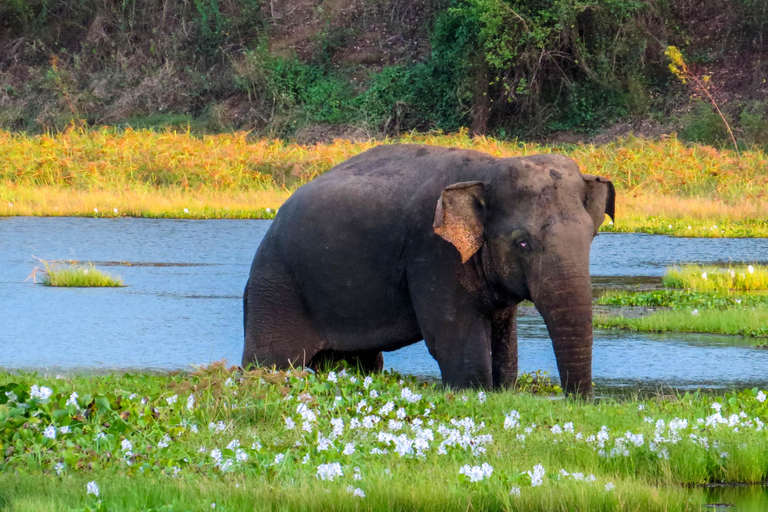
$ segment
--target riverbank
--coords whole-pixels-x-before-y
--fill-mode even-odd
[[[317,375],[302,373],[236,372],[217,364],[190,375],[153,376],[134,374],[82,377],[0,374],[0,442],[2,446],[0,498],[14,510],[210,510],[239,510],[244,508],[370,510],[400,509],[439,510],[516,510],[570,508],[640,510],[700,510],[702,495],[682,487],[710,482],[762,482],[768,475],[768,408],[763,391],[747,390],[718,397],[698,393],[638,400],[603,399],[595,403],[547,399],[559,391],[544,381],[526,390],[501,393],[455,392],[387,373],[369,378],[348,371]],[[99,497],[86,494],[88,481],[98,486]]]
[[[764,170],[768,165],[768,157],[761,151],[744,151],[739,158],[734,152],[697,145],[686,145],[674,138],[652,141],[632,137],[600,146],[582,144],[543,145],[468,136],[466,132],[449,135],[433,134],[414,134],[395,139],[360,142],[337,140],[328,144],[302,145],[279,140],[253,140],[245,133],[199,137],[187,133],[100,129],[71,131],[54,135],[30,136],[0,131],[0,151],[5,157],[0,169],[0,216],[62,216],[188,218],[270,218],[293,190],[348,158],[378,144],[417,143],[481,150],[497,156],[518,156],[557,151],[577,160],[583,171],[611,178],[617,190],[617,223],[604,223],[603,231],[634,232],[703,237],[749,237],[768,236],[768,211],[760,195],[768,184]]]

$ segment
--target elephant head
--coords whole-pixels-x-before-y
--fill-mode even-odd
[[[581,173],[574,161],[562,156],[552,154],[498,160],[501,169],[484,180],[453,184],[443,190],[437,208],[433,231],[457,247],[463,264],[476,257],[497,302],[510,305],[526,299],[532,301],[544,318],[553,344],[562,386],[567,393],[591,394],[592,338],[592,298],[589,268],[590,245],[606,215],[614,217],[614,187],[608,179]]]

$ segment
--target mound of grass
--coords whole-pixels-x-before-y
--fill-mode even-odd
[[[636,318],[629,318],[618,316],[595,315],[594,325],[599,328],[617,328],[640,332],[677,332],[706,333],[755,337],[768,337],[768,307],[756,307],[748,309],[737,308],[717,309],[686,309],[667,311],[659,311],[647,316]]]
[[[82,264],[70,264],[43,260],[39,260],[43,265],[43,270],[35,269],[34,276],[38,271],[42,273],[41,281],[43,285],[59,287],[121,287],[125,286],[121,279],[110,275],[99,270],[90,262]]]
[[[731,290],[751,291],[756,290],[768,290],[768,267],[757,265],[738,265],[726,268],[712,266],[690,265],[668,268],[663,280],[664,286],[671,288],[678,288],[706,292],[727,292]]]
[[[678,485],[712,482],[762,482],[768,475],[768,407],[765,392],[752,389],[716,397],[694,393],[681,396],[590,402],[548,399],[552,388],[538,387],[543,397],[521,392],[456,392],[388,372],[367,377],[349,370],[324,373],[246,371],[215,364],[194,373],[163,376],[132,375],[50,378],[30,373],[0,375],[0,494],[8,510],[158,510],[168,511],[215,510],[496,510],[701,510],[704,494]]]

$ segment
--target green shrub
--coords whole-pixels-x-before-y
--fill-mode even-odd
[[[711,105],[700,102],[695,108],[683,118],[684,125],[680,135],[683,140],[716,146],[722,146],[731,142],[727,129],[723,121]],[[730,117],[726,114],[726,119],[731,123]]]

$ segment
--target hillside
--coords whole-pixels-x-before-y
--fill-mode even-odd
[[[689,84],[684,84],[670,73],[664,51],[669,44],[679,47],[694,74],[711,76],[709,89],[731,122],[741,144],[768,144],[768,54],[766,47],[768,0],[589,0],[585,1],[501,0],[195,0],[187,2],[67,0],[0,0],[0,128],[33,132],[62,129],[71,124],[147,127],[175,126],[210,133],[238,130],[308,142],[336,137],[369,138],[415,130],[455,131],[463,127],[476,134],[562,141],[604,140],[629,131],[650,136],[675,131],[688,140],[722,145],[730,140],[719,117]]]

